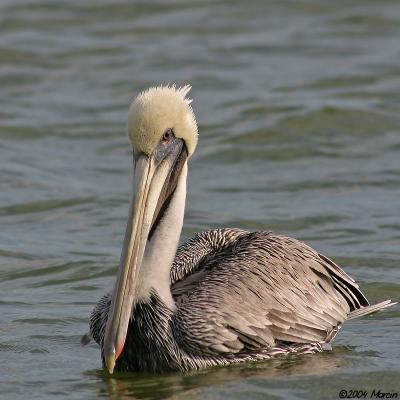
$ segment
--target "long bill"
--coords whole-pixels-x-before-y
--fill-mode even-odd
[[[108,372],[113,373],[116,361],[121,354],[124,347],[133,306],[135,299],[135,293],[146,244],[154,226],[158,221],[165,204],[170,198],[176,186],[176,181],[184,161],[186,161],[186,152],[180,140],[161,160],[157,160],[157,154],[154,156],[140,155],[136,158],[134,174],[134,193],[129,212],[129,216],[121,256],[119,269],[107,322],[103,345],[103,355]]]

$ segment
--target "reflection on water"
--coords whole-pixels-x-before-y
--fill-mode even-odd
[[[187,205],[183,237],[211,227],[231,226],[278,231],[304,240],[345,267],[359,281],[370,300],[399,299],[400,231],[400,3],[395,0],[351,0],[330,2],[315,0],[249,1],[212,1],[134,2],[123,0],[50,2],[42,0],[4,0],[0,2],[0,354],[0,393],[6,398],[27,399],[135,397],[139,398],[288,399],[338,398],[339,388],[379,386],[383,390],[393,390],[399,373],[399,307],[343,326],[332,353],[193,373],[155,376],[137,374],[110,378],[100,368],[99,348],[93,344],[81,349],[78,338],[88,329],[88,317],[95,303],[112,285],[119,257],[131,191],[131,156],[125,132],[128,104],[139,89],[161,83],[192,84],[193,105],[200,127],[199,146],[190,164]]]
[[[105,390],[110,399],[119,399],[127,396],[139,399],[148,399],[181,398],[196,397],[202,388],[233,384],[246,386],[250,381],[265,380],[265,381],[312,375],[323,375],[338,370],[346,362],[343,358],[344,349],[337,349],[334,353],[318,354],[316,356],[308,355],[271,360],[261,363],[253,363],[228,367],[218,367],[200,371],[183,374],[162,374],[157,376],[145,374],[117,374],[111,377],[105,372],[95,372],[94,374],[106,384],[105,388],[101,386],[101,392]]]

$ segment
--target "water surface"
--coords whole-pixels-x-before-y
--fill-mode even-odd
[[[273,230],[302,239],[337,262],[359,281],[370,300],[400,299],[400,3],[394,0],[332,1],[176,1],[168,2],[3,0],[0,4],[0,361],[0,390],[5,399],[97,398],[184,399],[337,399],[341,389],[400,391],[399,308],[350,323],[340,331],[333,352],[256,364],[208,370],[195,373],[153,376],[142,374],[107,376],[101,369],[99,351],[95,344],[81,349],[78,338],[88,329],[88,318],[95,303],[113,284],[128,210],[131,182],[131,155],[125,131],[128,104],[138,91],[151,85],[170,82],[193,85],[192,95],[200,129],[199,147],[190,164],[187,209],[182,239],[207,228],[227,226]]]

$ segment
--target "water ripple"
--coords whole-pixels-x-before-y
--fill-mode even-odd
[[[338,389],[356,385],[369,390],[374,385],[390,390],[399,373],[399,310],[395,309],[344,325],[330,354],[186,374],[110,376],[102,371],[99,349],[94,344],[81,349],[78,338],[87,331],[90,313],[98,299],[113,287],[129,206],[132,178],[132,156],[126,132],[127,107],[133,96],[147,86],[163,83],[192,84],[193,106],[199,122],[199,145],[191,160],[183,239],[208,228],[226,226],[273,230],[302,239],[334,260],[356,278],[372,302],[389,298],[399,301],[400,229],[400,72],[399,63],[400,3],[395,0],[328,2],[314,0],[250,1],[202,1],[143,2],[99,0],[56,2],[40,0],[3,0],[0,4],[0,136],[0,258],[1,322],[0,353],[6,361],[0,364],[1,394],[12,399],[95,398],[254,398],[297,399],[338,398]]]

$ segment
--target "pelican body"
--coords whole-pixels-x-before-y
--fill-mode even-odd
[[[113,291],[103,297],[95,307],[90,320],[90,333],[82,338],[85,343],[91,337],[100,345],[103,364],[109,371],[188,371],[210,366],[268,359],[278,354],[318,352],[328,348],[344,321],[383,309],[394,304],[389,300],[371,306],[355,281],[333,262],[298,240],[267,231],[251,232],[239,229],[217,229],[201,233],[178,247],[183,221],[186,193],[187,164],[197,145],[197,124],[187,94],[191,86],[179,88],[167,86],[148,89],[134,100],[129,110],[128,131],[133,150],[133,193],[117,278]]]

